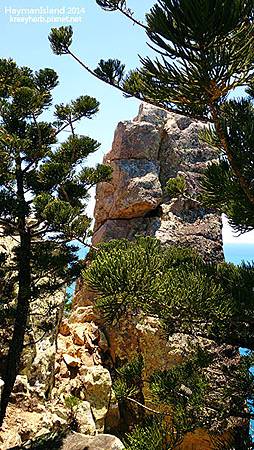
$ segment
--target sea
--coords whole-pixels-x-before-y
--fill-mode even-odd
[[[224,243],[224,251],[225,259],[227,262],[231,262],[238,265],[242,263],[242,262],[249,263],[253,263],[254,265],[254,244],[252,243]],[[250,432],[252,440],[253,443],[254,441],[254,421],[251,422]],[[247,349],[240,349],[241,353],[244,354],[247,352]],[[253,367],[252,372],[254,372],[254,368]]]

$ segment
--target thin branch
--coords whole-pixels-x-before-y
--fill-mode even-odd
[[[75,137],[75,133],[73,125],[73,121],[70,116],[70,121],[69,122],[71,130],[72,136]]]
[[[96,251],[100,250],[99,249],[99,248],[94,246],[91,244],[89,244],[81,239],[76,237],[73,237],[73,239],[77,240],[79,242],[83,245]]]
[[[133,17],[133,13],[132,15],[130,9],[126,8],[123,8],[118,5],[117,6],[117,10],[127,17],[130,20],[135,24],[141,27],[147,31],[148,29],[146,25],[145,25],[141,22]]]
[[[31,341],[25,344],[24,345],[23,347],[25,348],[26,347],[34,345],[38,343],[43,340],[43,339],[49,332],[49,330],[45,331],[41,337],[37,340],[36,341],[30,340]]]
[[[168,416],[172,416],[172,413],[167,413],[155,410],[152,409],[144,405],[136,400],[133,399],[129,397],[127,397],[127,401],[128,400],[147,410],[150,412],[151,412],[155,414]]]
[[[114,84],[104,80],[98,75],[78,57],[71,51],[67,48],[67,54],[68,54],[77,62],[89,73],[96,78],[102,82],[108,85],[113,87],[121,92],[125,95],[138,99],[139,101],[143,101],[151,104],[150,100],[144,97],[145,98],[140,98],[139,94],[135,94],[129,93],[123,89],[120,85]],[[176,108],[168,108],[170,107],[165,108],[162,104],[153,102],[153,105],[166,110],[167,111],[171,113],[182,115],[186,115],[184,112]],[[194,120],[198,120],[203,122],[206,123],[210,121],[210,119],[207,119],[201,116],[194,116],[194,114],[192,117]],[[67,126],[66,124],[63,128],[58,131],[59,132],[64,130]]]
[[[65,130],[69,125],[70,127],[70,123],[69,122],[67,123],[57,130],[55,131],[54,136],[55,137],[61,132]],[[81,115],[76,118],[72,120],[72,124],[80,120],[81,118],[82,120],[83,115]]]
[[[75,60],[88,72],[96,78],[101,81],[109,85],[114,87],[119,90],[123,93],[126,94],[126,91],[119,85],[114,84],[106,81],[104,80],[98,75],[82,61],[71,51],[68,48],[68,54]],[[138,98],[137,96],[136,98]]]

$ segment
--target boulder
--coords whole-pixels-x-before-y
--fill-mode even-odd
[[[158,156],[161,138],[159,129],[153,124],[145,121],[141,122],[126,121],[119,123],[116,129],[112,146],[112,150],[106,155],[105,161],[106,163],[112,161],[126,159],[136,159],[157,160]]]
[[[93,321],[96,322],[99,320],[98,310],[97,312],[94,306],[82,306],[84,307],[79,307],[74,310],[73,311],[70,316],[69,321],[71,323],[84,323]]]
[[[150,211],[156,209],[162,200],[162,191],[159,178],[159,165],[157,161],[138,160],[140,159],[123,160],[112,161],[113,176],[111,181],[106,183],[99,183],[96,196],[96,205],[95,216],[96,222],[95,229],[99,228],[106,220],[111,219],[119,218],[123,219],[143,216]]]
[[[90,403],[97,430],[100,433],[104,431],[104,420],[108,411],[111,394],[112,383],[109,371],[105,368],[99,365],[92,367],[81,367],[80,373],[85,391],[85,396],[86,400]]]
[[[80,403],[75,411],[75,417],[79,425],[79,429],[80,433],[84,434],[95,435],[96,433],[96,427],[93,415],[91,410],[91,406],[89,402],[85,401],[80,402]]]
[[[59,333],[64,336],[69,336],[71,333],[70,327],[67,319],[66,318],[61,321],[59,329]]]
[[[93,239],[94,246],[100,242],[123,238],[132,239],[137,235],[148,235],[157,237],[163,243],[167,245],[172,244],[195,247],[205,259],[214,261],[223,259],[222,238],[222,222],[220,216],[214,211],[203,208],[197,200],[200,189],[200,177],[209,163],[217,157],[217,152],[199,139],[199,133],[205,126],[202,122],[196,121],[184,116],[168,112],[144,103],[140,108],[138,116],[134,120],[118,124],[111,151],[105,156],[104,161],[110,164],[113,170],[113,177],[110,183],[100,183],[97,188],[95,212],[95,223]],[[185,195],[177,199],[168,198],[165,188],[168,180],[178,176],[185,177],[186,187]],[[80,306],[88,294],[82,293],[82,286],[75,299],[76,306]]]
[[[78,433],[74,433],[68,436],[64,441],[62,446],[60,450],[123,450],[124,446],[120,440],[117,437],[105,434],[94,436],[86,436]]]

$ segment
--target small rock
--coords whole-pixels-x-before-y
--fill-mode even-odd
[[[71,333],[70,327],[67,320],[65,319],[63,319],[60,325],[59,329],[59,333],[64,336],[69,336]]]
[[[15,384],[12,392],[11,397],[14,401],[14,399],[17,401],[25,399],[30,397],[30,388],[27,377],[26,375],[18,375],[16,378]]]
[[[96,428],[93,416],[91,409],[90,403],[86,401],[82,401],[78,406],[76,410],[75,411],[75,416],[77,421],[79,425],[79,429],[80,433],[88,434],[91,435],[95,435],[96,433]]]
[[[94,321],[97,322],[98,318],[98,311],[96,312],[93,306],[83,306],[85,307],[80,307],[76,308],[73,312],[70,317],[70,322],[73,323],[82,323]]]
[[[109,349],[109,346],[108,341],[104,333],[100,330],[99,333],[100,333],[98,345],[101,350],[105,352]]]
[[[76,353],[77,357],[81,360],[81,363],[82,365],[90,367],[90,366],[94,366],[93,356],[90,353],[85,347],[79,347]]]
[[[117,437],[109,435],[103,434],[95,436],[88,436],[77,433],[73,434],[67,437],[64,441],[61,450],[85,450],[83,449],[90,450],[120,450],[124,449],[124,445],[122,443]]]
[[[65,354],[64,353],[63,358],[67,366],[76,367],[80,365],[81,363],[80,359],[78,358],[72,357],[71,355]]]
[[[104,431],[104,420],[107,413],[111,395],[112,383],[110,375],[108,370],[100,365],[92,367],[80,367],[80,376],[82,377],[82,381],[86,391],[86,400],[90,403],[97,430],[101,433]]]
[[[75,327],[72,331],[72,335],[73,343],[77,345],[82,346],[85,344],[84,329],[82,326],[77,326],[79,327]]]

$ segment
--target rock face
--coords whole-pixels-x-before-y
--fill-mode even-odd
[[[105,183],[101,198],[101,208],[97,209],[95,217],[98,225],[103,223],[109,217],[115,219],[141,217],[150,211],[155,209],[161,203],[162,197],[162,192],[159,177],[159,164],[154,161],[150,161],[142,159],[138,160],[122,160],[112,161],[111,165],[113,169],[113,180],[109,183]]]
[[[213,211],[204,209],[196,198],[199,191],[198,182],[202,173],[210,161],[216,158],[216,152],[198,140],[198,132],[205,127],[202,123],[143,104],[140,108],[138,116],[132,121],[120,123],[116,130],[111,151],[104,158],[104,162],[110,164],[113,169],[113,176],[111,182],[99,184],[96,195],[94,244],[116,238],[125,238],[132,239],[137,235],[148,235],[156,237],[166,244],[177,244],[195,247],[206,260],[219,260],[223,258],[221,231],[222,226],[220,217]],[[165,194],[165,187],[168,179],[180,175],[185,178],[187,188],[184,196],[178,199],[170,198]]]
[[[37,392],[29,382],[29,377],[25,375],[18,375],[12,398],[12,402],[7,409],[7,415],[0,433],[0,450],[6,450],[36,437],[40,437],[52,431],[56,431],[67,425],[73,417],[78,425],[78,431],[90,437],[103,432],[112,394],[112,383],[109,371],[102,366],[101,351],[107,351],[108,346],[106,338],[98,326],[96,313],[92,307],[83,308],[79,307],[66,319],[62,320],[57,339],[57,348],[54,352],[54,369],[48,376],[54,379],[54,385],[48,398],[43,397],[43,386],[35,381],[35,386],[39,386]],[[104,448],[96,445],[90,438],[88,448]],[[112,448],[108,443],[108,450],[114,449],[114,440],[112,436]],[[37,370],[41,369],[45,366],[38,366]]]
[[[31,312],[29,322],[29,330],[25,338],[25,346],[22,355],[20,371],[20,375],[26,377],[30,392],[44,399],[48,396],[53,386],[54,376],[54,369],[56,350],[56,343],[59,325],[63,311],[65,299],[65,290],[55,292],[54,297],[46,296],[31,303]],[[11,322],[6,322],[0,332],[0,377],[2,368],[4,364],[8,346],[8,340],[11,336],[12,328]],[[12,251],[16,241],[8,236],[0,239],[0,252],[5,253],[10,259],[12,256]],[[15,390],[18,391],[17,385]]]

